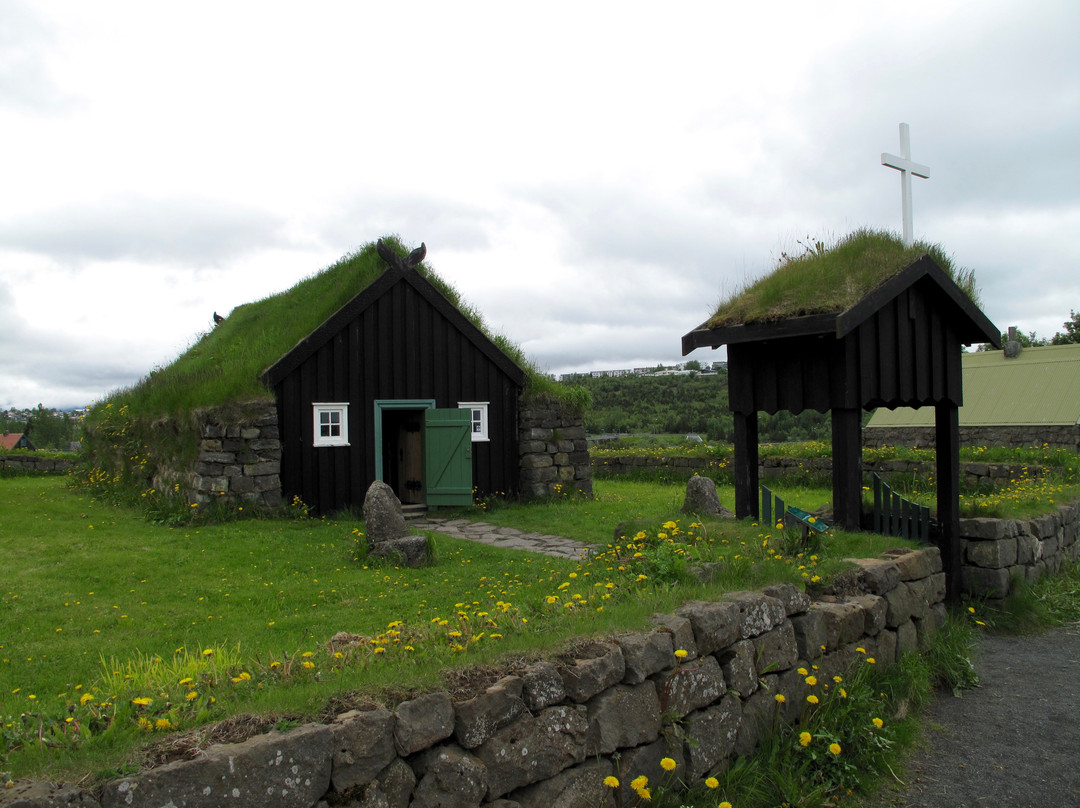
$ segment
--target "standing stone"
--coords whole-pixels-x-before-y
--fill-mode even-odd
[[[683,513],[705,516],[717,516],[725,518],[734,518],[734,515],[721,504],[719,499],[714,481],[710,478],[695,475],[688,479],[684,503],[681,509]]]
[[[413,535],[405,522],[400,502],[390,486],[382,481],[377,480],[371,484],[366,494],[363,505],[363,513],[366,525],[368,541],[372,547],[387,540],[404,538]]]

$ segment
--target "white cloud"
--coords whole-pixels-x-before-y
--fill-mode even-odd
[[[486,318],[551,371],[674,361],[682,335],[703,321],[718,298],[771,267],[782,250],[865,226],[900,228],[898,176],[878,163],[881,151],[897,151],[897,123],[911,123],[913,158],[932,167],[931,178],[914,185],[916,236],[939,243],[978,275],[987,313],[996,323],[1052,335],[1080,300],[1076,279],[1080,165],[1073,157],[1080,122],[1080,7],[1053,2],[912,2],[901,16],[866,3],[688,4],[661,9],[653,4],[362,4],[192,3],[173,8],[116,0],[90,5],[71,0],[35,5],[0,0],[0,129],[6,137],[0,160],[0,313],[0,403],[74,403],[135,379],[184,348],[209,323],[210,315],[282,289],[387,232],[429,247],[429,260]]]

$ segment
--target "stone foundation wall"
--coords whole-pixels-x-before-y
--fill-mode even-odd
[[[857,595],[812,599],[788,583],[756,592],[729,592],[716,601],[689,601],[672,614],[653,616],[653,629],[580,645],[574,655],[524,665],[471,698],[455,700],[445,692],[427,693],[388,709],[378,706],[339,715],[332,725],[309,724],[289,732],[257,736],[242,743],[210,747],[193,760],[176,762],[106,783],[93,794],[75,788],[20,782],[8,793],[23,806],[81,805],[85,808],[154,808],[166,804],[212,808],[222,805],[310,808],[337,805],[395,808],[552,808],[607,808],[635,802],[628,783],[643,774],[652,788],[700,785],[705,777],[723,771],[739,755],[750,755],[777,721],[796,724],[811,688],[805,681],[810,668],[823,683],[870,656],[883,665],[926,644],[943,623],[945,584],[938,550],[929,548],[858,561]],[[602,784],[607,775],[617,776],[622,784],[619,795]],[[678,764],[670,775],[659,763],[666,756]]]
[[[557,404],[529,402],[522,400],[519,413],[519,494],[524,500],[540,499],[570,493],[592,494],[592,470],[582,415],[560,409]]]
[[[208,410],[198,418],[192,439],[198,441],[199,449],[197,459],[191,469],[163,467],[155,479],[155,486],[161,490],[179,483],[189,502],[235,504],[250,503],[272,507],[280,506],[282,499],[280,476],[281,446],[278,434],[276,409],[273,402],[261,402],[241,417],[222,410]]]
[[[64,474],[71,470],[76,464],[75,460],[67,458],[49,458],[22,453],[9,455],[0,455],[0,473],[5,472],[20,474],[43,475]]]
[[[961,592],[993,599],[1003,599],[1010,593],[1013,579],[1018,578],[1034,583],[1046,575],[1057,574],[1063,562],[1076,560],[1080,555],[1080,500],[1069,505],[1059,506],[1056,512],[1029,519],[970,518],[961,520],[960,529],[964,565],[961,569]]]
[[[1013,426],[991,427],[960,427],[960,441],[962,446],[1002,446],[1010,448],[1022,448],[1047,445],[1051,448],[1065,448],[1080,452],[1080,425],[1072,426]],[[935,447],[935,430],[931,427],[908,428],[888,427],[863,428],[863,446],[908,446]]]

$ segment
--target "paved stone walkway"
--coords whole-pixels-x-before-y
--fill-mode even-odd
[[[562,536],[528,532],[508,527],[500,527],[486,523],[459,519],[443,519],[431,517],[411,521],[407,524],[416,531],[437,533],[448,536],[506,548],[527,550],[548,555],[576,560],[584,558],[592,548],[587,544]]]

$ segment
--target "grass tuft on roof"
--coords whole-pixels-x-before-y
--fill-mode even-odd
[[[894,233],[861,228],[831,245],[818,241],[799,242],[804,251],[795,257],[782,254],[777,267],[769,274],[747,285],[729,298],[720,302],[711,318],[704,325],[707,329],[755,323],[771,323],[798,317],[843,312],[925,254],[929,255],[978,306],[978,300],[973,271],[955,268],[952,261],[940,245],[917,242],[908,248]]]
[[[258,301],[238,306],[219,324],[197,337],[191,346],[169,365],[155,369],[133,386],[117,390],[102,402],[127,406],[133,415],[155,417],[173,416],[232,403],[273,399],[272,391],[260,382],[260,375],[386,270],[386,264],[378,255],[374,241],[345,256],[332,265],[304,279],[291,288]],[[576,393],[544,377],[510,339],[487,329],[479,312],[463,301],[456,289],[423,263],[415,268],[527,374],[526,392],[539,392],[574,403]],[[409,252],[396,235],[382,238],[403,257]]]

